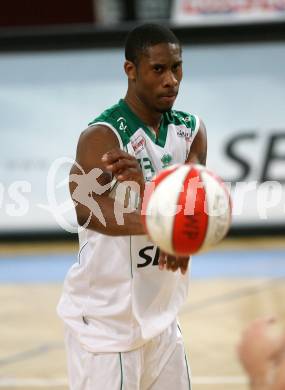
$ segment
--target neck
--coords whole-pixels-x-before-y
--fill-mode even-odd
[[[128,91],[125,97],[125,101],[131,109],[142,121],[144,123],[148,126],[152,127],[157,133],[158,131],[162,116],[162,114],[153,110],[152,110],[145,105],[138,97],[131,94]]]

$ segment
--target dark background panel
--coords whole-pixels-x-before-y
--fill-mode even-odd
[[[1,2],[0,27],[13,27],[36,26],[59,25],[78,23],[92,23],[94,20],[93,0],[49,0],[45,1],[39,0],[7,0]]]
[[[0,28],[0,51],[17,51],[60,50],[97,48],[123,47],[125,38],[128,31],[143,22],[124,22],[119,25],[101,26],[88,23],[71,25],[31,27],[4,28]],[[172,29],[183,44],[196,45],[223,44],[243,44],[259,42],[272,42],[285,41],[285,22],[276,22],[274,23],[266,23],[235,25],[211,26],[176,26],[165,23]]]

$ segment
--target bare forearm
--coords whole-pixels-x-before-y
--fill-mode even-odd
[[[101,197],[96,200],[100,209],[99,213],[93,210],[93,213],[89,208],[79,205],[76,207],[78,224],[89,229],[94,230],[100,233],[112,236],[139,235],[146,234],[143,227],[140,212],[135,210],[130,212],[117,204],[115,205],[114,199],[107,197]]]
[[[90,222],[87,227],[89,229],[94,230],[100,233],[112,236],[120,236],[137,235],[141,235],[146,234],[142,226],[141,222],[141,218],[140,214],[136,212],[132,212],[124,215],[124,224],[120,224],[113,218],[105,218],[106,222],[106,226],[100,223],[97,218],[92,215]]]

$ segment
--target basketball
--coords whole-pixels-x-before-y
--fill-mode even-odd
[[[211,248],[224,238],[229,229],[231,221],[231,204],[230,195],[224,183],[219,177],[202,165],[194,164],[184,164],[169,167],[161,172],[150,182],[143,201],[142,214],[144,226],[151,240],[165,252],[172,255],[185,256],[193,254],[203,249]]]

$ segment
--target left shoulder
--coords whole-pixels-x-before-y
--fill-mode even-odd
[[[196,163],[204,165],[206,165],[207,151],[207,135],[206,128],[204,123],[200,118],[199,120],[199,125],[196,130],[194,135],[193,140],[191,147],[190,152],[186,160],[186,162],[191,163]]]

